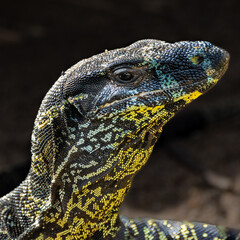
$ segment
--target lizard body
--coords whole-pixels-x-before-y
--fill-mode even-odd
[[[205,224],[164,221],[149,219],[128,219],[124,217],[119,217],[119,209],[130,187],[135,175],[147,161],[159,136],[165,123],[173,117],[175,113],[215,85],[224,73],[228,64],[229,56],[227,52],[207,42],[180,42],[173,44],[155,40],[141,40],[128,47],[105,52],[81,61],[62,74],[44,98],[35,121],[32,137],[32,162],[30,171],[24,182],[14,190],[0,199],[0,239],[118,239],[220,239],[236,239],[239,232]]]

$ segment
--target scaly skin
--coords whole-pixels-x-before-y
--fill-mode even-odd
[[[215,85],[227,68],[229,57],[228,53],[207,42],[180,42],[173,44],[155,40],[141,40],[125,48],[109,51],[103,53],[81,61],[65,72],[48,92],[42,103],[35,122],[32,137],[32,162],[30,171],[25,181],[18,187],[0,200],[0,239],[162,239],[237,239],[237,231],[226,229],[205,224],[162,221],[150,219],[129,219],[119,216],[119,209],[130,187],[135,175],[147,161],[159,136],[165,123],[171,119],[178,111]]]

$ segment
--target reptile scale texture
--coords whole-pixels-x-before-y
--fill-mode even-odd
[[[105,52],[81,61],[62,74],[44,98],[35,121],[32,137],[32,159],[31,168],[27,177],[16,189],[0,199],[0,239],[45,239],[49,240],[58,239],[142,239],[179,240],[183,239],[206,240],[240,239],[239,231],[223,227],[193,222],[183,222],[149,219],[130,219],[119,215],[119,209],[130,188],[135,175],[147,161],[160,134],[164,125],[181,109],[214,86],[226,71],[229,60],[229,53],[207,42],[201,41],[192,42],[188,41],[177,42],[172,44],[162,41],[149,39],[136,42],[128,47]]]

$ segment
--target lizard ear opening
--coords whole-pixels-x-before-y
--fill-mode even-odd
[[[74,126],[80,122],[80,123],[86,120],[88,111],[88,107],[86,103],[89,102],[85,99],[81,99],[81,98],[79,95],[74,97],[70,97],[64,102],[64,106],[61,110],[62,116],[66,129],[68,129]]]
[[[104,87],[106,83],[106,79],[102,76],[97,76],[93,75],[91,76],[83,76],[86,78],[82,79],[78,77],[66,79],[65,84],[64,82],[62,93],[63,91],[63,96],[64,108],[68,108],[70,104],[71,105],[75,107],[80,115],[84,118],[87,118],[91,115],[89,115],[93,109],[96,96],[100,96],[99,95],[101,91]],[[70,111],[68,114],[72,115],[71,114]]]
[[[92,93],[91,89],[89,89],[89,84],[87,84],[87,80],[82,80],[78,78],[67,78],[63,86],[63,91],[62,89],[63,94],[64,104],[64,113],[68,115],[72,116],[71,110],[69,109],[73,109],[69,106],[73,106],[78,112],[78,121],[79,119],[79,114],[81,119],[81,120],[86,118],[86,117],[88,113],[91,108],[92,101],[90,100],[90,96]]]
[[[82,116],[86,117],[87,113],[89,109],[89,95],[87,94],[81,94],[77,95],[73,97],[68,97],[68,102],[75,107]]]

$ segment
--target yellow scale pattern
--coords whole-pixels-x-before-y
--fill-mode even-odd
[[[128,185],[112,193],[104,194],[102,192],[102,187],[97,184],[95,189],[92,189],[92,183],[90,183],[84,187],[81,191],[73,191],[72,195],[67,204],[67,207],[64,216],[57,211],[52,217],[48,215],[44,217],[44,225],[51,223],[56,223],[63,229],[67,223],[69,228],[58,234],[56,239],[69,239],[73,238],[78,239],[85,238],[91,235],[96,231],[100,230],[104,233],[103,237],[107,237],[111,234],[115,235],[115,233],[119,228],[114,226],[116,223],[118,215],[117,213],[112,214],[112,209],[120,206],[131,186],[131,181],[129,181]],[[126,176],[134,176],[142,167],[148,159],[153,149],[153,145],[146,150],[130,147],[124,150],[120,149],[116,156],[110,157],[106,162],[103,169],[99,168],[97,174],[104,172],[106,168],[110,168],[112,162],[116,161],[112,159],[117,159],[118,163],[109,175],[108,173],[104,178],[102,182],[115,181],[121,182]],[[139,126],[143,128],[148,127],[141,134],[140,136],[144,141],[146,133],[156,124],[157,119],[162,119],[166,118],[167,120],[175,115],[165,110],[163,105],[152,107],[141,106],[143,107],[130,106],[125,112],[121,112],[112,118],[122,118],[124,122],[126,120],[134,121],[134,125]],[[72,212],[76,210],[76,208],[80,209],[92,219],[98,218],[98,223],[84,222],[84,218],[76,216],[74,218],[70,225],[68,223]],[[187,103],[189,103],[201,95],[201,93],[197,91],[178,98],[176,101],[183,100]],[[106,219],[106,215],[111,223],[107,224],[105,222],[99,226],[99,222],[103,219]],[[95,201],[101,196],[100,207]],[[135,139],[135,135],[128,135],[128,138]],[[138,119],[139,114],[143,114],[144,118]],[[113,144],[117,147],[123,142]],[[91,172],[86,178],[91,178]],[[128,155],[128,162],[124,161]],[[44,237],[39,236],[38,239],[44,239]],[[51,240],[54,239],[50,237],[45,239]],[[141,126],[142,122],[147,122]],[[157,130],[161,133],[161,128]],[[124,135],[122,139],[126,139]],[[73,201],[73,199],[77,199],[77,201]],[[120,171],[116,169],[122,169]],[[85,199],[83,203],[83,198]]]

